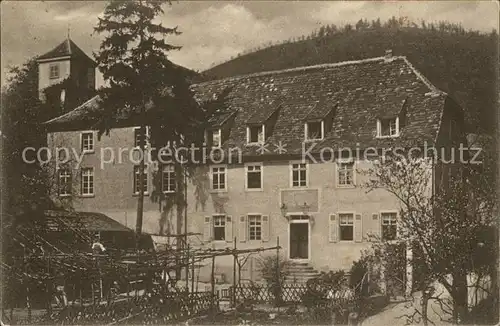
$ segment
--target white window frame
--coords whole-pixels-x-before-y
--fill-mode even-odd
[[[227,216],[223,214],[215,214],[213,215],[212,216],[212,226],[211,224],[212,229],[212,233],[213,235],[212,240],[216,242],[225,242],[229,239],[226,239],[226,218]],[[223,233],[222,233],[224,237],[223,239],[215,239],[215,229],[216,227],[221,228],[223,229]],[[216,220],[219,219],[223,222],[216,225]]]
[[[211,130],[211,147],[214,148],[220,148],[222,144],[222,134],[221,129]],[[216,145],[214,141],[215,137],[214,137],[217,132],[218,136],[218,142]]]
[[[308,187],[309,185],[309,166],[308,162],[302,161],[291,161],[289,162],[290,178],[290,188],[301,188]],[[305,164],[305,171],[306,173],[305,184],[304,186],[298,185],[300,186],[294,186],[293,179],[293,174],[294,170],[293,165],[295,165],[296,164]],[[300,182],[300,178],[299,176],[299,180]]]
[[[309,121],[304,123],[304,137],[305,141],[316,141],[323,140],[324,138],[325,131],[324,124],[324,120],[315,120],[313,121]],[[309,132],[309,124],[312,123],[317,123],[320,122],[321,126],[321,133],[320,138],[309,138],[308,134]]]
[[[355,221],[356,213],[354,212],[342,211],[344,212],[339,212],[337,213],[338,219],[338,238],[339,242],[354,242],[355,240]],[[343,240],[342,237],[341,227],[343,226],[342,222],[341,215],[350,215],[352,218],[352,224],[345,224],[348,225],[352,225],[352,240]]]
[[[133,128],[133,136],[134,148],[138,149],[140,147],[139,144],[136,144],[137,137],[136,136],[136,131],[141,129],[140,125],[138,128],[137,126]],[[149,131],[149,126],[145,126],[145,144],[145,148],[148,148],[149,144],[149,135],[150,129]]]
[[[250,145],[262,144],[265,143],[266,137],[265,123],[261,125],[258,125],[247,126],[246,132],[247,134],[247,144]],[[261,127],[262,133],[262,139],[258,139],[257,142],[252,142],[251,139],[251,128],[255,127],[259,127],[259,126]]]
[[[175,193],[176,189],[175,167],[175,166],[171,164],[168,164],[163,166],[162,171],[162,192],[165,193]],[[169,177],[168,176],[169,181],[168,186],[166,191],[165,189],[165,182],[164,184],[165,178],[165,174],[168,173]],[[172,176],[173,173],[174,185],[174,187],[173,191],[170,187],[170,183]]]
[[[336,168],[336,182],[337,188],[351,188],[355,187],[356,181],[356,163],[354,159],[339,159],[335,162]],[[344,169],[341,169],[342,164],[346,164],[347,163],[352,163],[352,184],[341,184],[340,181],[340,172]]]
[[[50,63],[49,66],[49,79],[59,79],[61,75],[60,68],[60,63]],[[56,72],[58,73],[54,74],[53,73],[53,68],[55,68],[54,71],[58,71]]]
[[[392,138],[399,137],[400,133],[400,130],[399,117],[394,117],[396,118],[386,119],[377,119],[377,138]],[[382,120],[392,120],[394,119],[395,121],[395,134],[391,135],[382,135]]]
[[[385,240],[383,237],[383,214],[395,214],[396,216],[396,232],[395,239],[393,240],[386,240],[390,242],[395,241],[397,241],[399,230],[399,212],[396,210],[384,210],[379,212],[380,226],[380,236],[381,240]]]
[[[259,162],[261,163],[246,163],[245,166],[245,190],[250,191],[262,191],[263,189],[263,163]],[[249,188],[248,182],[248,178],[250,167],[258,167],[256,166],[260,167],[260,188]]]
[[[138,164],[133,166],[133,195],[137,196],[138,194],[139,196],[139,192],[136,187],[139,173],[139,169],[140,165]],[[143,194],[146,195],[148,195],[149,194],[148,189],[149,185],[148,170],[148,166],[146,163],[144,166],[144,175],[146,182]],[[136,171],[137,168],[137,173]],[[137,174],[137,178],[136,176]]]
[[[80,134],[80,141],[81,153],[94,153],[95,151],[95,138],[94,131],[82,131]],[[91,148],[87,149],[84,148],[84,136],[91,134]]]
[[[81,196],[84,197],[93,197],[95,194],[95,179],[94,168],[92,167],[82,167],[80,172],[81,178]],[[86,181],[89,184],[88,189],[92,191],[89,192],[84,192],[85,188],[86,189],[85,185]],[[85,173],[85,172],[89,172],[90,173]]]
[[[227,174],[228,172],[227,165],[214,165],[210,166],[210,186],[211,192],[227,192],[228,187],[227,180]],[[224,186],[226,186],[222,189],[214,189],[213,179],[214,175],[214,170],[215,168],[220,169],[220,168],[224,168]]]
[[[71,187],[72,179],[71,181],[72,176],[71,171],[69,168],[61,168],[60,170],[59,168],[58,179],[58,195],[61,197],[67,197],[71,196]],[[62,183],[60,180],[64,178],[69,184],[69,192],[61,192],[61,187]],[[67,172],[65,173],[63,175],[63,172]]]
[[[247,215],[247,236],[249,241],[262,241],[263,223],[262,218],[262,214],[252,213],[251,213]],[[251,236],[251,231],[252,227],[260,229],[260,233],[259,231],[260,237],[257,239],[252,239]],[[251,218],[258,218],[258,225],[251,226]]]

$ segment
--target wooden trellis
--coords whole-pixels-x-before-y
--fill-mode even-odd
[[[23,228],[13,232],[13,239],[25,249],[21,256],[17,255],[8,263],[4,261],[0,264],[4,276],[8,277],[11,284],[20,284],[14,287],[25,289],[27,308],[31,316],[30,295],[44,289],[48,321],[60,323],[117,323],[121,319],[131,322],[136,318],[154,319],[162,315],[160,322],[165,322],[217,308],[219,298],[215,291],[215,285],[213,271],[211,291],[206,293],[192,292],[188,293],[188,287],[181,289],[170,284],[164,284],[160,278],[162,272],[198,265],[203,261],[210,259],[214,265],[216,257],[255,253],[270,250],[279,250],[279,246],[267,248],[242,249],[230,248],[225,249],[195,248],[188,246],[181,248],[170,247],[158,252],[151,252],[132,250],[109,250],[104,254],[91,253],[80,247],[71,248],[71,244],[55,242],[37,229]],[[53,309],[52,303],[54,288],[62,279],[67,303],[63,309]],[[84,230],[78,230],[71,226],[71,231],[76,233],[79,239],[91,239]],[[60,228],[67,227],[63,223]]]

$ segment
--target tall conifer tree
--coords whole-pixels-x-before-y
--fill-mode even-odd
[[[140,125],[140,151],[145,154],[146,144],[146,128],[148,124],[148,111],[164,97],[172,97],[170,93],[163,91],[167,88],[175,88],[179,82],[186,84],[179,75],[179,69],[168,59],[167,52],[181,48],[167,42],[168,37],[179,34],[176,28],[168,28],[157,22],[158,16],[164,13],[163,6],[171,3],[163,0],[141,0],[139,1],[111,1],[106,8],[95,29],[96,33],[105,34],[105,38],[101,44],[99,52],[95,55],[99,68],[109,85],[100,89],[101,103],[105,113],[99,125],[100,134],[104,133],[108,134],[111,128],[122,119],[132,119]],[[136,227],[136,232],[139,236],[142,231],[144,192],[144,183],[139,182]],[[145,155],[141,157],[138,176],[140,181],[145,178]],[[164,109],[163,115],[168,116],[177,108],[170,106]],[[169,125],[174,127],[180,120],[170,120]],[[171,100],[164,103],[174,104]]]

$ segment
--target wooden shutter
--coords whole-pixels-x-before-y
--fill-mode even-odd
[[[362,215],[360,214],[355,214],[354,227],[354,231],[353,229],[354,235],[354,241],[357,242],[362,242],[363,233],[362,228]]]
[[[330,214],[329,221],[329,241],[332,242],[337,242],[339,233],[338,222],[337,218],[335,214]]]
[[[241,216],[240,218],[238,232],[238,237],[240,242],[244,242],[246,241],[247,229],[247,220],[246,216]]]
[[[233,229],[232,216],[226,216],[225,229],[225,238],[227,242],[232,242],[233,240]]]
[[[203,237],[204,241],[211,241],[212,235],[212,220],[211,216],[205,216],[204,221]]]
[[[372,222],[374,223],[372,224],[376,226],[373,228],[373,232],[371,233],[374,237],[379,238],[381,235],[381,222],[379,219],[379,214],[375,213],[373,214],[372,215],[372,220],[376,222]],[[372,240],[376,240],[375,238]]]
[[[262,230],[261,228],[262,241],[269,241],[270,231],[270,222],[269,217],[268,215],[264,215],[262,216],[261,225]]]

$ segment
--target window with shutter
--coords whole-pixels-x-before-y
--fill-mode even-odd
[[[206,216],[204,219],[204,223],[203,236],[204,241],[211,241],[211,235],[212,225],[211,218],[210,216]]]
[[[371,234],[375,237],[380,237],[380,225],[378,221],[379,219],[379,215],[375,213],[373,214],[372,215],[372,220],[377,222],[373,224],[377,226],[373,229],[373,230]]]
[[[363,233],[362,228],[362,216],[361,214],[357,214],[355,215],[354,232],[354,241],[357,242],[362,242]]]
[[[329,225],[329,241],[332,242],[337,242],[338,240],[338,223],[335,214],[330,214]]]
[[[339,214],[340,234],[340,241],[350,241],[354,240],[354,218],[353,214],[349,213],[341,213],[343,214]]]
[[[233,241],[233,228],[232,217],[230,216],[226,216],[225,233],[225,237],[226,241],[231,242]]]
[[[269,216],[265,215],[263,215],[262,218],[262,241],[269,241],[270,235],[270,223]]]
[[[381,213],[381,234],[383,240],[388,240],[388,241],[397,239],[396,238],[397,232],[397,213],[393,212],[385,212]]]
[[[223,215],[216,215],[218,216],[213,216],[213,240],[218,241],[222,241],[226,240],[226,217]]]
[[[238,237],[240,242],[245,242],[246,240],[247,229],[246,216],[241,216],[240,218],[238,232]]]

